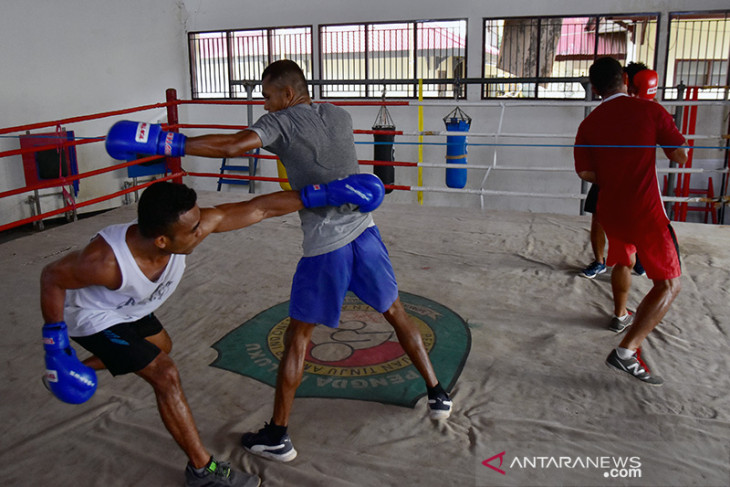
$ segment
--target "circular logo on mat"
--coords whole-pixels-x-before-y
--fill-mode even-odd
[[[305,359],[303,380],[297,392],[298,397],[326,397],[368,400],[412,407],[425,392],[423,379],[399,343],[394,330],[381,314],[362,302],[355,295],[349,294],[345,297],[338,329],[319,325],[315,328]],[[245,323],[213,345],[220,355],[211,365],[245,375],[274,386],[278,365],[284,351],[284,334],[289,323],[288,312],[288,301],[266,310]],[[449,390],[460,373],[470,348],[470,334],[466,323],[448,308],[422,297],[400,292],[400,299],[411,320],[417,325],[438,379]]]

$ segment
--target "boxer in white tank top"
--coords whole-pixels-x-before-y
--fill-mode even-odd
[[[67,290],[64,314],[70,337],[87,336],[99,332],[119,323],[134,322],[152,313],[163,304],[176,288],[182,277],[185,267],[185,255],[173,253],[159,278],[151,280],[141,271],[126,243],[127,232],[136,221],[125,224],[113,225],[101,230],[98,235],[103,239],[113,252],[120,270],[122,278],[121,286],[117,289],[113,290],[97,285]]]
[[[181,386],[178,369],[168,354],[172,344],[169,336],[153,314],[175,290],[184,272],[186,256],[210,233],[240,229],[265,219],[297,211],[303,207],[298,191],[284,191],[256,197],[248,201],[201,209],[197,206],[195,191],[181,184],[161,182],[152,185],[144,191],[139,201],[137,221],[105,228],[81,250],[72,252],[45,267],[41,277],[41,310],[46,324],[57,324],[67,321],[70,336],[94,355],[84,360],[84,364],[97,370],[108,368],[113,375],[136,373],[153,387],[163,423],[189,459],[185,473],[187,485],[237,485],[255,487],[261,483],[258,476],[230,469],[229,463],[216,461],[203,445]]]

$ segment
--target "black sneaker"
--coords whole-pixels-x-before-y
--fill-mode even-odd
[[[614,316],[611,320],[608,329],[616,333],[620,333],[625,330],[628,326],[632,324],[634,316],[630,311],[628,315],[622,319],[618,317]]]
[[[624,372],[641,381],[650,385],[660,386],[664,381],[659,377],[650,375],[648,366],[640,359],[640,348],[631,358],[624,360],[619,357],[615,348],[606,359],[606,363],[612,370]]]
[[[428,401],[429,414],[430,418],[436,420],[449,418],[452,408],[452,402],[446,392],[440,394],[434,398],[429,398]]]
[[[637,274],[635,275],[642,276],[646,275],[646,274],[645,270],[637,257],[633,268],[633,272]]]
[[[283,462],[288,462],[292,460],[297,456],[297,452],[294,448],[287,432],[279,438],[273,436],[268,423],[264,428],[255,433],[246,433],[241,436],[241,444],[245,450],[251,453],[265,458]]]
[[[258,487],[261,483],[260,478],[255,475],[231,470],[229,462],[218,462],[213,457],[205,468],[202,474],[198,474],[189,462],[185,472],[185,487]]]

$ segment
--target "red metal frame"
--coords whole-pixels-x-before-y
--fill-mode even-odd
[[[696,127],[697,113],[698,105],[688,105],[683,108],[682,126],[681,133],[687,135],[694,135]],[[675,189],[675,195],[681,197],[688,197],[690,193],[690,173],[684,173],[677,178],[678,183]],[[684,202],[683,203],[675,202],[673,214],[676,221],[686,222],[688,208],[688,203]],[[699,87],[688,87],[685,96],[685,100],[698,101]],[[688,141],[689,150],[687,163],[683,167],[688,169],[692,168],[694,140],[690,139]]]

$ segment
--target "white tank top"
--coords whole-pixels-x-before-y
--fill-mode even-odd
[[[157,310],[175,290],[184,272],[185,266],[185,255],[173,254],[161,276],[154,282],[148,279],[138,266],[126,243],[126,234],[128,229],[134,222],[109,226],[98,233],[106,241],[113,251],[120,269],[122,277],[121,286],[116,290],[111,290],[103,286],[91,286],[75,290],[67,290],[66,295],[64,315],[70,336],[86,336],[94,334],[120,323],[136,321]]]

